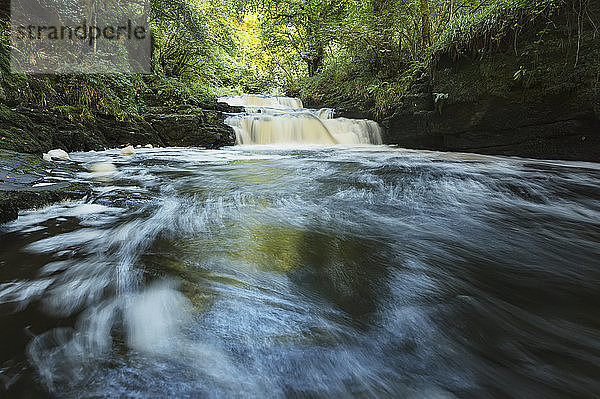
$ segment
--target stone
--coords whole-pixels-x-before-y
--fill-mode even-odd
[[[20,210],[39,208],[60,201],[81,199],[90,193],[90,185],[65,180],[51,181],[55,173],[60,177],[69,176],[74,179],[77,171],[75,166],[71,163],[59,163],[50,170],[44,162],[36,155],[17,153],[0,149],[0,171],[11,178],[0,179],[0,224],[17,219]]]

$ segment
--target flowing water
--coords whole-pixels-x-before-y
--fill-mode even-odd
[[[377,123],[369,120],[359,120],[344,118],[334,118],[334,109],[304,109],[301,100],[287,97],[273,97],[253,95],[245,95],[234,97],[221,97],[221,101],[233,106],[243,106],[247,112],[230,116],[226,121],[235,131],[237,144],[245,145],[258,144],[320,144],[325,145],[344,144],[348,145],[367,144],[382,144],[381,129]]]
[[[116,151],[70,154],[81,169],[76,178],[96,182],[93,194],[84,201],[56,205],[34,212],[24,212],[19,220],[0,227],[0,391],[11,397],[140,397],[172,398],[387,397],[391,398],[514,397],[597,397],[600,393],[600,266],[600,164],[557,162],[405,150],[383,146],[239,146],[217,151],[179,148],[138,150],[135,156],[123,157]],[[110,162],[117,168],[97,167]]]

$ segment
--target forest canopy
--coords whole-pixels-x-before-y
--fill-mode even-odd
[[[368,98],[375,103],[376,113],[386,113],[406,89],[440,53],[448,53],[453,56],[492,49],[508,37],[516,41],[520,31],[534,21],[541,27],[543,41],[544,24],[551,24],[551,17],[561,9],[572,7],[577,15],[576,24],[585,19],[590,0],[583,0],[571,3],[566,0],[290,0],[151,0],[150,26],[153,33],[153,75],[160,81],[164,91],[179,90],[187,93],[222,94],[258,93],[300,95],[304,97],[330,96],[339,93],[356,98]],[[5,72],[8,68],[8,50],[7,28],[0,39],[3,48],[0,66]],[[129,114],[130,110],[120,110],[123,115]],[[133,87],[140,82],[133,79]]]
[[[371,0],[367,1],[347,0],[258,0],[250,1],[228,0],[155,0],[153,25],[156,38],[155,58],[158,73],[200,79],[208,84],[243,92],[267,92],[281,90],[293,90],[301,79],[325,73],[332,74],[355,72],[376,76],[380,74],[393,75],[428,61],[432,53],[470,36],[484,36],[487,41],[497,41],[529,20],[551,13],[563,3],[558,0],[533,1],[529,0]]]

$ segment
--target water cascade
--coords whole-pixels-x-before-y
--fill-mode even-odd
[[[301,99],[277,96],[243,95],[244,96],[221,97],[219,101],[235,106],[243,106],[246,112],[229,116],[226,121],[235,131],[237,144],[241,145],[256,144],[278,144],[293,143],[330,145],[339,144],[353,145],[360,144],[381,144],[381,129],[376,122],[368,120],[359,120],[344,118],[334,118],[334,111],[330,109],[304,109]]]

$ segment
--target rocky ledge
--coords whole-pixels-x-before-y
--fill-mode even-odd
[[[40,107],[24,104],[10,107],[0,102],[0,148],[22,153],[41,154],[55,148],[60,148],[69,152],[99,150],[129,145],[178,146],[188,146],[208,148],[217,148],[235,144],[235,135],[232,129],[224,123],[225,115],[221,106],[210,109],[191,106],[169,107],[151,107],[145,114],[133,121],[121,121],[112,116],[99,114],[93,116],[92,120],[80,120],[76,110],[71,107]]]
[[[155,147],[176,146],[200,147],[212,149],[236,144],[233,129],[224,123],[226,113],[240,110],[213,101],[209,104],[172,106],[148,106],[144,114],[130,121],[120,121],[113,116],[98,114],[85,116],[79,114],[76,107],[64,106],[42,107],[24,103],[10,104],[0,102],[0,224],[16,219],[20,210],[37,208],[61,201],[79,199],[85,196],[90,190],[89,185],[71,182],[77,167],[68,162],[47,162],[42,159],[42,154],[54,149],[61,149],[69,152],[99,150],[118,147],[151,145]]]
[[[52,163],[44,161],[38,156],[27,154],[22,154],[4,150],[0,150],[0,224],[6,223],[16,219],[20,210],[39,208],[54,203],[66,200],[78,200],[89,194],[90,186],[84,183],[72,182],[71,179],[76,171],[70,163]]]

